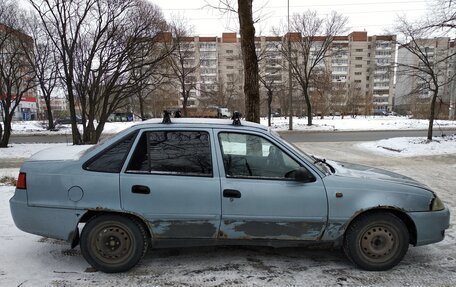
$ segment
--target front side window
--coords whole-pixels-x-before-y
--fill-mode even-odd
[[[189,175],[212,176],[212,162],[209,135],[207,132],[195,131],[158,131],[156,132],[147,132],[143,133],[137,145],[127,168],[127,172],[152,173],[161,173],[181,175]]]
[[[226,177],[247,177],[258,178],[281,179],[290,178],[294,170],[300,168],[299,164],[271,142],[259,136],[255,135],[235,133],[222,132],[218,134],[221,147]]]

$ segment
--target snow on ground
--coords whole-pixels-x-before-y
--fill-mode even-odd
[[[325,117],[323,120],[318,117],[314,117],[312,126],[307,126],[307,118],[293,118],[293,130],[324,131],[344,131],[375,130],[407,130],[428,129],[428,120],[412,119],[406,117],[386,116],[359,116],[355,118],[337,116],[335,117]],[[13,134],[71,134],[70,125],[62,125],[58,126],[59,131],[47,131],[45,128],[46,124],[38,121],[31,121],[27,122],[13,122]],[[140,122],[109,122],[105,124],[104,134],[111,134],[116,133],[126,128]],[[284,117],[276,117],[272,119],[272,128],[276,130],[287,130],[289,120]],[[440,120],[435,120],[434,129],[443,128],[456,128],[456,121]],[[267,118],[261,118],[261,124],[267,125]]]

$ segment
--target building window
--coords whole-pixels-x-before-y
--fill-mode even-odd
[[[355,57],[355,60],[362,60],[362,57]]]
[[[354,80],[355,83],[361,83],[361,80]]]
[[[353,74],[357,75],[361,75],[363,73],[361,72],[356,72]]]
[[[363,49],[357,49],[354,51],[359,52],[363,52]]]
[[[227,69],[234,69],[234,66],[227,66]]]
[[[233,54],[233,50],[226,50],[226,53],[229,54]]]
[[[357,64],[356,63],[355,68],[362,68],[362,65],[361,64]]]

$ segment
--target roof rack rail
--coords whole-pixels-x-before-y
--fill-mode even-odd
[[[240,112],[236,111],[234,111],[231,119],[232,119],[233,121],[232,125],[239,126],[241,125],[241,121],[240,120],[241,116],[242,116]]]
[[[164,110],[163,113],[163,118],[162,123],[165,124],[169,124],[173,123],[171,121],[171,112],[167,110]]]

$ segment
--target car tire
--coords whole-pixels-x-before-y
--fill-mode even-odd
[[[374,213],[361,216],[353,221],[349,226],[345,234],[343,249],[348,258],[356,265],[364,270],[375,271],[381,271],[390,269],[398,264],[406,254],[409,244],[409,234],[406,226],[401,219],[390,213]]]
[[[137,264],[147,251],[149,241],[147,232],[143,224],[134,218],[121,215],[112,214],[97,216],[91,219],[84,227],[81,234],[81,252],[86,261],[96,269],[103,272],[108,273],[123,272],[129,270]]]

